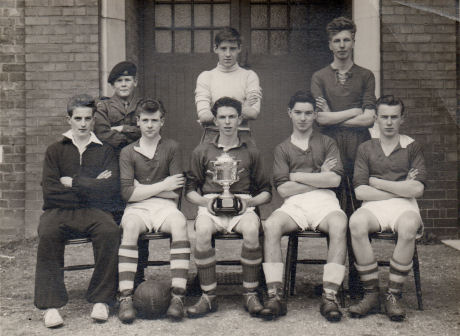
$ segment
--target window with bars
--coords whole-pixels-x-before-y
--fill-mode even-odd
[[[223,27],[230,26],[230,11],[231,1],[227,0],[204,0],[183,1],[179,0],[171,1],[161,1],[155,1],[154,12],[155,10],[153,26],[155,27],[155,51],[159,53],[207,53],[212,52],[213,46],[214,34]]]

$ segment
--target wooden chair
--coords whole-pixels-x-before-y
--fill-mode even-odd
[[[328,247],[329,245],[329,238],[327,234],[316,231],[298,231],[288,234],[289,240],[287,249],[284,276],[284,297],[287,299],[289,295],[293,296],[295,291],[295,287],[297,264],[318,265],[323,265],[327,263],[327,259],[298,259],[298,238],[326,238]],[[345,301],[343,283],[339,292],[339,298],[342,309],[345,306]]]

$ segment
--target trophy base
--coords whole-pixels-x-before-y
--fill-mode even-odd
[[[241,211],[242,207],[241,200],[236,197],[226,198],[217,197],[214,202],[213,205],[213,210],[216,214],[217,215],[228,215],[226,216],[236,215]]]

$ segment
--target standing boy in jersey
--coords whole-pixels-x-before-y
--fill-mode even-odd
[[[147,100],[140,102],[137,111],[137,123],[141,131],[142,136],[139,140],[123,148],[120,155],[120,172],[122,197],[128,203],[122,218],[121,224],[123,235],[119,251],[119,289],[121,293],[120,301],[119,318],[123,323],[130,323],[136,318],[132,298],[134,287],[134,281],[138,260],[138,250],[137,243],[140,234],[147,232],[163,232],[170,233],[172,238],[171,249],[171,269],[172,277],[170,306],[167,311],[167,316],[178,321],[184,316],[184,298],[190,258],[190,243],[188,239],[185,216],[177,209],[176,201],[185,181],[180,160],[181,156],[177,142],[160,137],[160,131],[164,123],[164,109],[161,103],[154,100]]]
[[[259,241],[259,234],[260,220],[255,211],[255,207],[271,201],[271,190],[269,180],[263,171],[260,153],[254,145],[238,137],[238,127],[242,120],[241,113],[241,103],[237,100],[227,97],[223,97],[216,101],[212,109],[215,124],[220,132],[209,142],[203,142],[192,152],[190,175],[187,180],[186,194],[188,200],[199,207],[195,224],[197,241],[194,254],[201,288],[203,293],[197,304],[187,308],[188,317],[199,317],[217,310],[216,286],[216,261],[215,250],[211,245],[212,235],[217,232],[239,232],[243,237],[243,243],[241,255],[241,261],[243,272],[243,286],[245,291],[243,295],[243,303],[246,310],[252,315],[257,315],[263,308],[258,298],[257,293],[260,265],[262,261],[262,251]],[[222,186],[214,182],[208,171],[213,171],[212,161],[225,152],[240,162],[239,169],[239,180],[231,185],[230,191],[240,199],[243,205],[242,210],[234,216],[215,215],[211,206],[214,200],[222,191]]]
[[[412,267],[412,261],[416,236],[422,225],[419,209],[415,199],[423,195],[426,174],[424,161],[419,144],[409,137],[399,133],[400,126],[404,120],[404,106],[401,100],[389,95],[380,98],[377,102],[377,118],[376,123],[380,132],[380,138],[372,139],[360,145],[355,163],[354,180],[355,193],[358,199],[363,201],[362,205],[352,216],[350,220],[350,227],[353,249],[356,259],[356,267],[360,275],[365,290],[364,297],[359,303],[350,307],[349,311],[352,317],[362,317],[372,312],[380,310],[378,267],[369,239],[369,233],[385,231],[391,231],[398,234],[397,243],[390,261],[390,271],[388,288],[384,302],[387,315],[391,320],[400,321],[404,319],[405,313],[400,301],[404,281]]]
[[[336,296],[345,274],[346,242],[347,217],[341,209],[335,192],[329,189],[339,186],[343,171],[338,148],[333,140],[313,129],[313,123],[317,116],[315,109],[315,100],[309,93],[299,92],[290,98],[288,113],[293,125],[293,132],[291,136],[275,148],[274,157],[273,179],[274,185],[279,193],[285,200],[281,208],[274,211],[264,224],[264,235],[265,239],[264,248],[265,258],[263,266],[268,288],[268,299],[265,303],[265,308],[262,312],[265,316],[272,317],[286,314],[286,305],[283,299],[282,286],[283,268],[281,248],[281,239],[284,234],[299,230],[314,230],[324,232],[329,235],[329,247],[327,263],[324,267],[323,280],[323,294],[320,309],[321,314],[329,321],[334,322],[341,320],[342,314],[338,306]]]
[[[205,71],[200,74],[197,79],[195,94],[195,100],[197,111],[198,121],[205,129],[205,134],[204,139],[208,141],[212,140],[218,132],[213,122],[214,118],[211,109],[215,102],[222,97],[231,97],[241,102],[242,106],[241,124],[239,127],[240,133],[245,139],[249,138],[249,120],[256,120],[260,112],[262,95],[258,76],[254,71],[245,69],[240,67],[237,61],[239,55],[241,51],[241,37],[237,30],[230,28],[225,28],[216,34],[215,39],[214,51],[218,56],[218,62],[217,67],[209,71]]]

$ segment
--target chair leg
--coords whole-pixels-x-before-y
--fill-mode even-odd
[[[416,289],[416,293],[418,305],[418,309],[422,311],[423,311],[422,293],[421,286],[420,272],[419,267],[419,263],[417,249],[417,245],[415,245],[413,260],[413,269],[415,285]]]
[[[289,236],[289,237],[287,249],[285,266],[284,273],[284,283],[283,294],[284,298],[287,298],[290,290],[291,276],[292,259],[293,249],[293,244],[292,235]]]
[[[290,295],[293,296],[295,291],[296,273],[298,254],[298,237],[295,233],[295,235],[293,235],[292,258],[292,262],[290,280]]]

